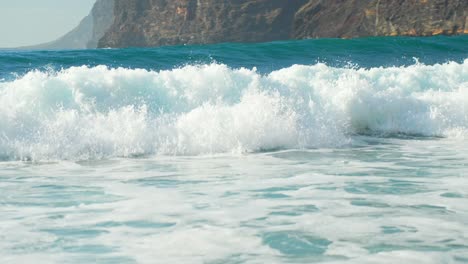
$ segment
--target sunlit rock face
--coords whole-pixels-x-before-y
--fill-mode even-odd
[[[324,1],[312,0],[301,8],[296,15],[294,23],[294,31],[292,35],[295,38],[309,38],[332,37],[348,38],[368,36],[429,36],[443,34],[448,35],[468,33],[468,1],[464,0],[375,0],[371,1],[351,0],[330,0]]]
[[[373,0],[369,1],[351,0],[226,0],[115,0],[113,23],[98,43],[98,47],[160,46],[165,45],[200,44],[226,42],[258,42],[278,40],[330,37],[348,38],[368,36],[392,36],[401,35],[418,36],[462,34],[468,33],[468,0]]]
[[[212,0],[125,0],[116,0],[115,5],[115,21],[111,28],[100,42],[100,46],[120,47],[131,46],[152,46],[201,43],[234,42],[255,42],[268,41],[291,38],[292,27],[296,13],[308,0],[230,0],[226,1]]]

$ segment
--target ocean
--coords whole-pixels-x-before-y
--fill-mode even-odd
[[[226,44],[148,48],[54,51],[0,50],[0,263],[327,263],[468,263],[468,36],[444,37],[422,38],[395,37],[351,39],[326,39],[250,44]]]

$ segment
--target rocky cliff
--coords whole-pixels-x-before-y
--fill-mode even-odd
[[[299,8],[305,4],[308,0],[169,0],[115,0],[115,22],[98,45],[102,47],[153,46],[183,44],[224,42],[250,42],[269,41],[290,38],[295,14]]]
[[[114,13],[115,17],[114,22],[98,43],[99,47],[157,46],[166,45],[229,42],[256,42],[278,40],[328,37],[346,38],[368,36],[393,36],[398,35],[421,36],[444,34],[468,34],[468,0],[298,0],[115,0]]]
[[[375,0],[371,1],[353,0],[335,0],[319,1],[315,0],[305,5],[296,13],[292,38],[338,37],[347,38],[369,36],[395,36],[399,35],[410,36],[427,36],[443,34],[448,35],[468,33],[468,0]]]
[[[90,14],[83,19],[78,26],[62,37],[54,41],[38,45],[19,48],[22,49],[76,49],[97,48],[98,42],[113,23],[114,15],[113,17],[114,4],[114,0],[97,0]]]

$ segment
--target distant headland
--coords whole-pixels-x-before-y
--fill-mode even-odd
[[[262,42],[280,40],[319,38],[350,38],[376,36],[423,36],[468,34],[468,1],[464,0],[328,0],[169,0],[97,0],[91,14],[83,20],[79,26],[63,37],[53,42],[27,48],[54,49],[64,49],[141,47],[190,44],[202,44],[226,42]]]

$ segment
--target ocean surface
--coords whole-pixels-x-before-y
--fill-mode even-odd
[[[71,51],[0,51],[0,263],[357,263],[468,263],[468,35],[459,37],[330,39],[252,44],[236,44]]]

